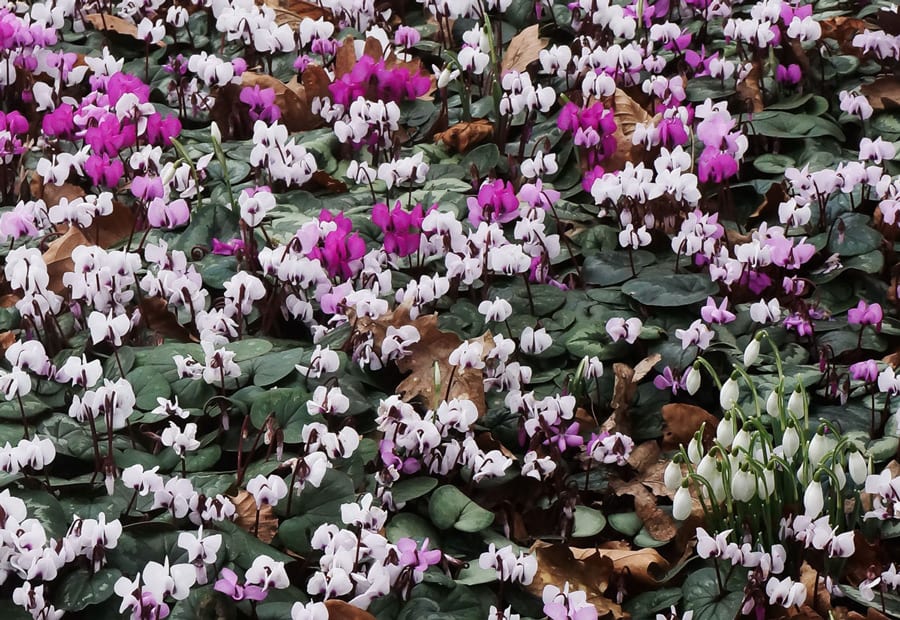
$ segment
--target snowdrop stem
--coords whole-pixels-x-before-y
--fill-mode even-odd
[[[756,412],[754,416],[758,418],[761,414],[760,400],[754,382],[751,377],[744,368],[738,365],[734,365],[734,369],[742,376],[750,388],[753,398],[754,405]]]
[[[695,362],[699,362],[707,370],[713,379],[718,389],[721,390],[723,384],[721,380],[720,380],[716,371],[706,359],[702,357],[698,357]]]

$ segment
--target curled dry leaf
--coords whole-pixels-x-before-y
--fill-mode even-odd
[[[237,496],[232,498],[236,511],[235,523],[240,527],[251,534],[255,533],[257,538],[261,541],[268,544],[273,540],[278,530],[278,519],[270,505],[263,505],[259,513],[259,524],[257,532],[255,527],[256,521],[256,504],[252,495],[244,490],[240,490]]]
[[[138,32],[137,25],[124,19],[113,15],[98,13],[85,15],[83,20],[97,30],[109,33],[114,33],[133,38],[138,40]],[[155,45],[159,47],[165,47],[164,43],[160,42]]]
[[[453,150],[462,153],[466,152],[475,146],[485,142],[493,137],[494,129],[493,124],[487,119],[476,119],[471,122],[461,122],[440,133],[435,134],[434,138],[436,142],[440,141],[444,143]]]
[[[335,78],[338,79],[351,72],[357,61],[353,37],[348,34],[341,43],[336,52],[334,67]]]
[[[662,407],[661,412],[666,425],[664,430],[662,446],[665,451],[677,448],[681,444],[687,444],[696,432],[705,424],[703,439],[704,446],[709,447],[715,437],[716,428],[718,423],[718,419],[701,407],[682,403],[670,403]]]
[[[266,4],[270,6],[275,13],[275,20],[278,25],[289,24],[292,28],[298,26],[304,19],[309,18],[314,20],[323,19],[330,22],[335,21],[332,11],[326,8],[313,3],[302,0],[267,0]]]
[[[313,113],[311,107],[312,101],[315,96],[322,96],[321,89],[321,77],[318,72],[324,73],[323,68],[311,64],[304,70],[301,83],[294,82],[286,84],[271,76],[247,71],[242,74],[242,86],[249,87],[272,88],[275,92],[275,102],[282,114],[281,120],[290,132],[303,131],[317,128],[324,122],[317,114]],[[327,95],[327,74],[325,80],[325,90]]]
[[[820,579],[820,573],[806,562],[801,565],[800,576],[800,581],[806,586],[807,592],[806,605],[814,609],[824,613],[831,609],[831,597],[825,585],[824,579]]]
[[[375,620],[375,617],[369,612],[354,606],[344,601],[337,599],[330,599],[324,603],[328,611],[328,616],[329,620]]]
[[[893,77],[884,76],[869,84],[863,85],[860,90],[868,99],[874,110],[883,110],[887,109],[900,108],[900,81]]]
[[[872,30],[878,30],[877,26],[858,18],[846,16],[835,16],[819,21],[822,31],[822,39],[830,38],[836,41],[840,46],[842,52],[849,55],[864,56],[863,49],[853,46],[852,41],[855,35],[863,32],[867,29]]]
[[[511,70],[523,73],[531,62],[538,60],[541,51],[546,47],[548,40],[539,36],[539,25],[535,24],[523,30],[512,38],[502,60],[501,67],[501,74]]]
[[[675,537],[679,529],[673,518],[659,507],[657,497],[644,484],[639,478],[626,482],[619,480],[611,480],[610,485],[617,496],[628,495],[632,496],[634,503],[635,511],[649,533],[655,540],[668,541]]]
[[[661,116],[653,117],[636,101],[623,90],[617,89],[611,99],[614,110],[614,116],[616,123],[616,130],[614,134],[617,146],[616,150],[604,163],[603,168],[609,172],[623,169],[627,161],[635,164],[649,157],[652,152],[645,149],[643,145],[634,145],[632,141],[636,124],[654,124]]]
[[[646,376],[655,364],[661,359],[658,353],[641,360],[634,369],[623,363],[617,363],[613,365],[614,381],[613,396],[610,403],[613,412],[601,427],[601,431],[630,434],[630,423],[627,418],[627,412],[634,399],[637,389],[637,383]]]
[[[76,248],[83,245],[92,245],[80,230],[74,226],[69,228],[66,232],[49,244],[48,248],[42,255],[50,276],[49,289],[57,293],[62,293],[65,288],[62,281],[63,274],[71,271],[75,267],[70,255]]]
[[[751,70],[737,86],[736,90],[737,96],[744,104],[744,109],[752,113],[759,112],[764,109],[764,104],[761,91],[761,77],[762,73],[759,61],[753,61]]]
[[[552,585],[562,589],[567,581],[571,590],[581,590],[587,594],[587,602],[595,606],[600,618],[610,617],[618,619],[626,616],[620,605],[604,596],[614,572],[614,562],[612,558],[598,553],[588,553],[579,558],[572,551],[586,551],[581,549],[574,549],[561,545],[552,545],[539,540],[530,550],[537,557],[538,569],[534,579],[526,590],[540,598],[545,586]]]

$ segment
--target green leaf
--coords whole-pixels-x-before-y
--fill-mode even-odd
[[[846,257],[861,255],[872,251],[880,247],[882,242],[882,235],[868,225],[868,217],[857,214],[846,214],[840,217],[844,229],[842,233],[836,229],[831,233],[828,245],[829,252],[836,253]]]
[[[301,554],[310,552],[309,539],[320,524],[340,522],[340,508],[342,504],[350,503],[356,500],[352,479],[346,474],[337,470],[329,469],[326,474],[320,487],[316,488],[308,485],[299,496],[294,498],[292,507],[296,511],[300,511],[301,515],[284,520],[279,529],[278,537],[287,548]],[[286,499],[280,503],[279,508],[288,504]]]
[[[668,275],[658,275],[641,278],[627,282],[622,288],[623,292],[644,305],[660,307],[678,307],[701,302],[718,291],[718,286],[705,274],[670,274]]]
[[[844,595],[861,605],[874,609],[879,612],[883,612],[894,618],[900,618],[900,596],[891,592],[886,592],[882,595],[879,591],[874,600],[870,601],[863,598],[858,588],[843,584],[841,584],[841,589]],[[882,596],[883,598],[883,609],[882,606]]]
[[[455,486],[445,485],[435,490],[431,497],[428,508],[433,524],[442,530],[452,527],[465,532],[478,532],[491,525],[494,519],[494,514],[480,507]]]
[[[321,421],[320,417],[310,415],[307,410],[306,405],[308,394],[305,390],[298,388],[288,388],[268,391],[253,402],[250,413],[252,422],[257,429],[262,429],[269,414],[273,414],[278,425],[283,430],[285,443],[299,443],[304,425],[312,421]]]
[[[79,611],[91,605],[99,604],[108,599],[114,594],[113,588],[115,583],[122,575],[121,571],[113,568],[104,568],[93,574],[87,569],[81,568],[64,576],[55,586],[55,601],[57,606],[67,611]]]
[[[643,527],[643,522],[636,512],[622,512],[609,515],[608,520],[611,527],[617,531],[629,537],[635,536]]]
[[[645,267],[656,262],[656,257],[651,253],[643,250],[639,250],[632,253],[631,261],[627,252],[619,251],[609,251],[586,258],[583,267],[583,276],[586,283],[601,286],[608,286],[621,283],[634,277],[632,273],[632,260],[635,272],[639,273]]]
[[[709,567],[695,572],[688,576],[682,587],[682,594],[689,608],[694,611],[694,620],[734,620],[740,610],[744,592],[740,590],[720,593],[718,581],[715,568]]]
[[[141,366],[133,370],[126,375],[126,379],[131,383],[135,393],[137,408],[144,411],[149,411],[158,406],[157,398],[168,398],[171,394],[170,383],[156,367],[150,366]]]
[[[47,411],[51,408],[41,400],[31,394],[26,394],[22,399],[22,409],[24,409],[25,417],[30,419]],[[22,417],[22,412],[17,398],[12,400],[0,400],[0,420],[10,420],[21,421]]]
[[[256,359],[253,372],[253,382],[255,386],[265,387],[277,383],[295,370],[295,365],[299,363],[304,350],[300,348],[290,349],[290,350],[267,354]]]
[[[651,620],[656,618],[656,612],[667,610],[672,606],[677,604],[682,598],[682,590],[679,588],[666,588],[642,593],[627,599],[623,605],[624,610],[628,612],[632,615],[633,620]]]
[[[386,526],[386,536],[391,542],[395,543],[400,539],[406,537],[414,539],[421,544],[426,538],[430,540],[429,548],[438,548],[440,544],[440,537],[438,532],[428,521],[417,515],[411,513],[403,512],[394,516]]]
[[[250,338],[226,344],[224,348],[235,353],[234,362],[241,362],[257,358],[267,353],[273,349],[273,344],[271,341],[259,338]]]
[[[576,506],[574,513],[574,525],[572,533],[572,537],[579,538],[588,537],[596,535],[605,528],[607,521],[603,514],[598,510],[585,506]]]
[[[38,520],[47,532],[48,535],[58,539],[66,534],[71,521],[66,515],[60,502],[52,495],[45,491],[22,489],[13,491],[13,495],[22,500],[26,505],[28,517]]]
[[[425,495],[430,492],[437,486],[438,482],[435,478],[419,476],[419,477],[411,478],[397,482],[391,488],[392,497],[395,502],[403,504],[417,498]]]
[[[765,174],[783,174],[786,169],[795,166],[796,162],[794,158],[783,154],[777,154],[765,153],[754,159],[753,164],[756,169]]]

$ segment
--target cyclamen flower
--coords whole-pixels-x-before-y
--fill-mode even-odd
[[[477,197],[468,197],[467,202],[469,210],[468,220],[473,227],[477,227],[481,222],[505,224],[512,221],[518,217],[519,211],[519,201],[511,182],[498,179],[492,182],[485,181],[479,190]]]
[[[240,101],[249,107],[249,115],[252,121],[261,120],[269,123],[273,123],[281,118],[281,111],[276,102],[276,91],[272,88],[261,88],[257,85],[252,87],[245,87],[241,90],[240,97]]]
[[[881,305],[877,303],[867,304],[861,299],[856,307],[848,311],[848,323],[858,325],[873,325],[877,331],[880,331],[883,318],[883,311]]]
[[[421,226],[424,219],[423,207],[418,203],[411,212],[405,211],[398,200],[391,210],[385,203],[378,203],[373,207],[371,216],[373,222],[381,228],[384,234],[384,250],[389,254],[395,254],[400,257],[406,257],[420,249]]]
[[[605,327],[607,333],[614,343],[620,339],[624,338],[627,343],[632,344],[637,340],[640,335],[643,324],[641,320],[637,318],[624,319],[620,317],[615,317],[608,320]]]

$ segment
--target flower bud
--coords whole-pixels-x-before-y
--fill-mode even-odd
[[[756,478],[754,474],[747,470],[740,468],[732,474],[731,489],[732,495],[735,501],[747,502],[756,494]]]
[[[734,437],[731,443],[731,453],[734,454],[740,451],[749,450],[751,441],[751,437],[749,433],[745,428],[741,428]]]
[[[217,123],[213,121],[210,127],[210,132],[212,137],[214,141],[221,144],[222,140],[222,135],[219,127]]]
[[[723,410],[728,410],[735,406],[736,403],[739,396],[739,387],[737,382],[734,377],[730,377],[723,385],[720,392],[720,405]]]
[[[832,467],[832,470],[837,481],[838,490],[842,490],[846,484],[846,474],[842,464],[839,462],[835,462]]]
[[[802,389],[799,384],[792,393],[788,401],[788,411],[797,417],[802,417],[804,414],[804,399]]]
[[[701,384],[701,372],[694,366],[692,366],[685,380],[685,385],[687,392],[691,395],[696,394]]]
[[[735,429],[734,416],[727,410],[717,426],[716,433],[716,439],[724,448],[730,448],[735,437]]]
[[[824,507],[824,497],[821,483],[817,481],[813,481],[807,486],[803,499],[805,510],[805,516],[814,519],[820,515]]]
[[[791,459],[796,454],[800,446],[800,439],[798,431],[791,425],[786,429],[782,438],[782,447],[785,459]]]
[[[757,361],[760,351],[760,341],[755,336],[748,344],[743,354],[743,361],[745,366],[748,367],[752,366]]]
[[[820,465],[826,456],[833,448],[834,441],[830,438],[826,438],[822,429],[811,439],[808,450],[809,462],[813,467]]]
[[[673,510],[672,514],[674,519],[681,521],[685,520],[690,516],[692,509],[692,501],[689,489],[685,481],[678,489],[675,494],[673,502]]]
[[[698,434],[696,434],[689,443],[687,447],[687,451],[688,457],[692,464],[696,465],[702,457],[703,451]]]
[[[774,389],[769,395],[766,401],[766,410],[769,415],[773,417],[778,417],[779,413],[780,395],[777,389]]]
[[[683,479],[681,467],[674,459],[669,462],[664,471],[664,483],[667,489],[673,492],[681,486]]]
[[[868,464],[865,458],[860,451],[854,450],[848,457],[848,467],[851,479],[858,485],[863,485],[868,475]]]

